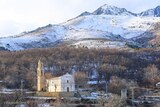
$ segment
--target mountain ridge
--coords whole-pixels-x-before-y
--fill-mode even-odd
[[[160,5],[155,7],[155,8],[148,9],[139,13],[135,13],[127,10],[128,9],[122,8],[121,8],[114,6],[106,4],[104,4],[104,5],[100,7],[96,10],[92,12],[88,12],[86,11],[80,14],[79,16],[90,15],[98,15],[102,14],[113,15],[123,15],[121,14],[126,15],[141,16],[147,16],[160,17]],[[116,10],[116,12],[114,11],[112,10]],[[125,14],[122,13],[127,13]]]
[[[104,4],[104,5],[100,7],[96,10],[91,13],[86,11],[80,14],[79,16],[92,15],[103,15],[101,14],[106,15],[104,14],[111,15],[123,15],[121,14],[126,15],[131,15],[136,16],[136,14],[129,11],[124,8],[121,8],[114,6],[106,4]]]
[[[67,42],[68,47],[69,46],[77,46],[88,47],[88,45],[92,45],[96,47],[97,43],[101,49],[101,47],[122,48],[127,48],[128,44],[137,45],[136,41],[131,39],[137,37],[138,37],[144,34],[145,32],[150,31],[151,27],[155,25],[156,23],[160,21],[159,14],[160,9],[158,5],[156,8],[147,10],[140,13],[139,14],[133,13],[129,11],[124,8],[118,8],[118,7],[105,4],[97,9],[91,13],[86,11],[77,17],[74,18],[66,22],[60,24],[54,25],[49,24],[49,25],[42,27],[40,27],[32,31],[22,33],[18,35],[12,36],[13,37],[0,38],[0,46],[5,48],[9,50],[21,50],[33,48],[42,48],[55,46],[55,45],[63,43],[63,44]],[[99,41],[99,39],[103,39],[106,41]],[[78,41],[78,43],[74,42],[72,41]],[[155,9],[154,15],[152,14]],[[142,47],[139,44],[138,47]],[[120,43],[121,40],[123,44]],[[95,41],[91,41],[91,39],[93,40]],[[97,39],[97,41],[94,40]]]

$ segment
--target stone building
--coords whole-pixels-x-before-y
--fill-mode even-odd
[[[73,75],[71,75],[67,73],[68,74],[62,75],[62,76],[49,79],[46,80],[47,88],[48,92],[74,92],[75,90],[75,85],[74,80],[72,76]]]
[[[68,73],[58,77],[54,77],[46,78],[43,64],[39,59],[38,63],[37,74],[37,91],[40,92],[45,92],[43,91],[48,92],[74,92],[75,90],[75,84],[74,77],[72,75],[68,74]]]
[[[43,64],[39,59],[38,63],[37,72],[37,91],[44,91],[45,89],[45,76],[44,71]]]

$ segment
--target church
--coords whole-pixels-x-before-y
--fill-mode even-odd
[[[75,90],[75,84],[74,77],[71,75],[67,73],[61,76],[57,77],[46,78],[44,68],[43,62],[42,64],[41,60],[38,61],[37,74],[37,91],[40,92],[74,92]]]

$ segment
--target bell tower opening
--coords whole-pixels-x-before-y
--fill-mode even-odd
[[[69,92],[69,87],[67,87],[67,92]]]

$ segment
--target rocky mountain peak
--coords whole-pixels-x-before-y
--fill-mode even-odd
[[[160,17],[160,6],[158,6],[152,9],[149,9],[140,13],[139,16],[149,16],[156,17]]]
[[[160,6],[157,6],[154,10],[154,16],[156,17],[160,17]]]
[[[114,6],[106,4],[102,6],[98,8],[98,9],[93,12],[94,15],[103,15],[101,14],[108,15],[136,15],[133,13],[128,11],[124,8],[121,8]]]

